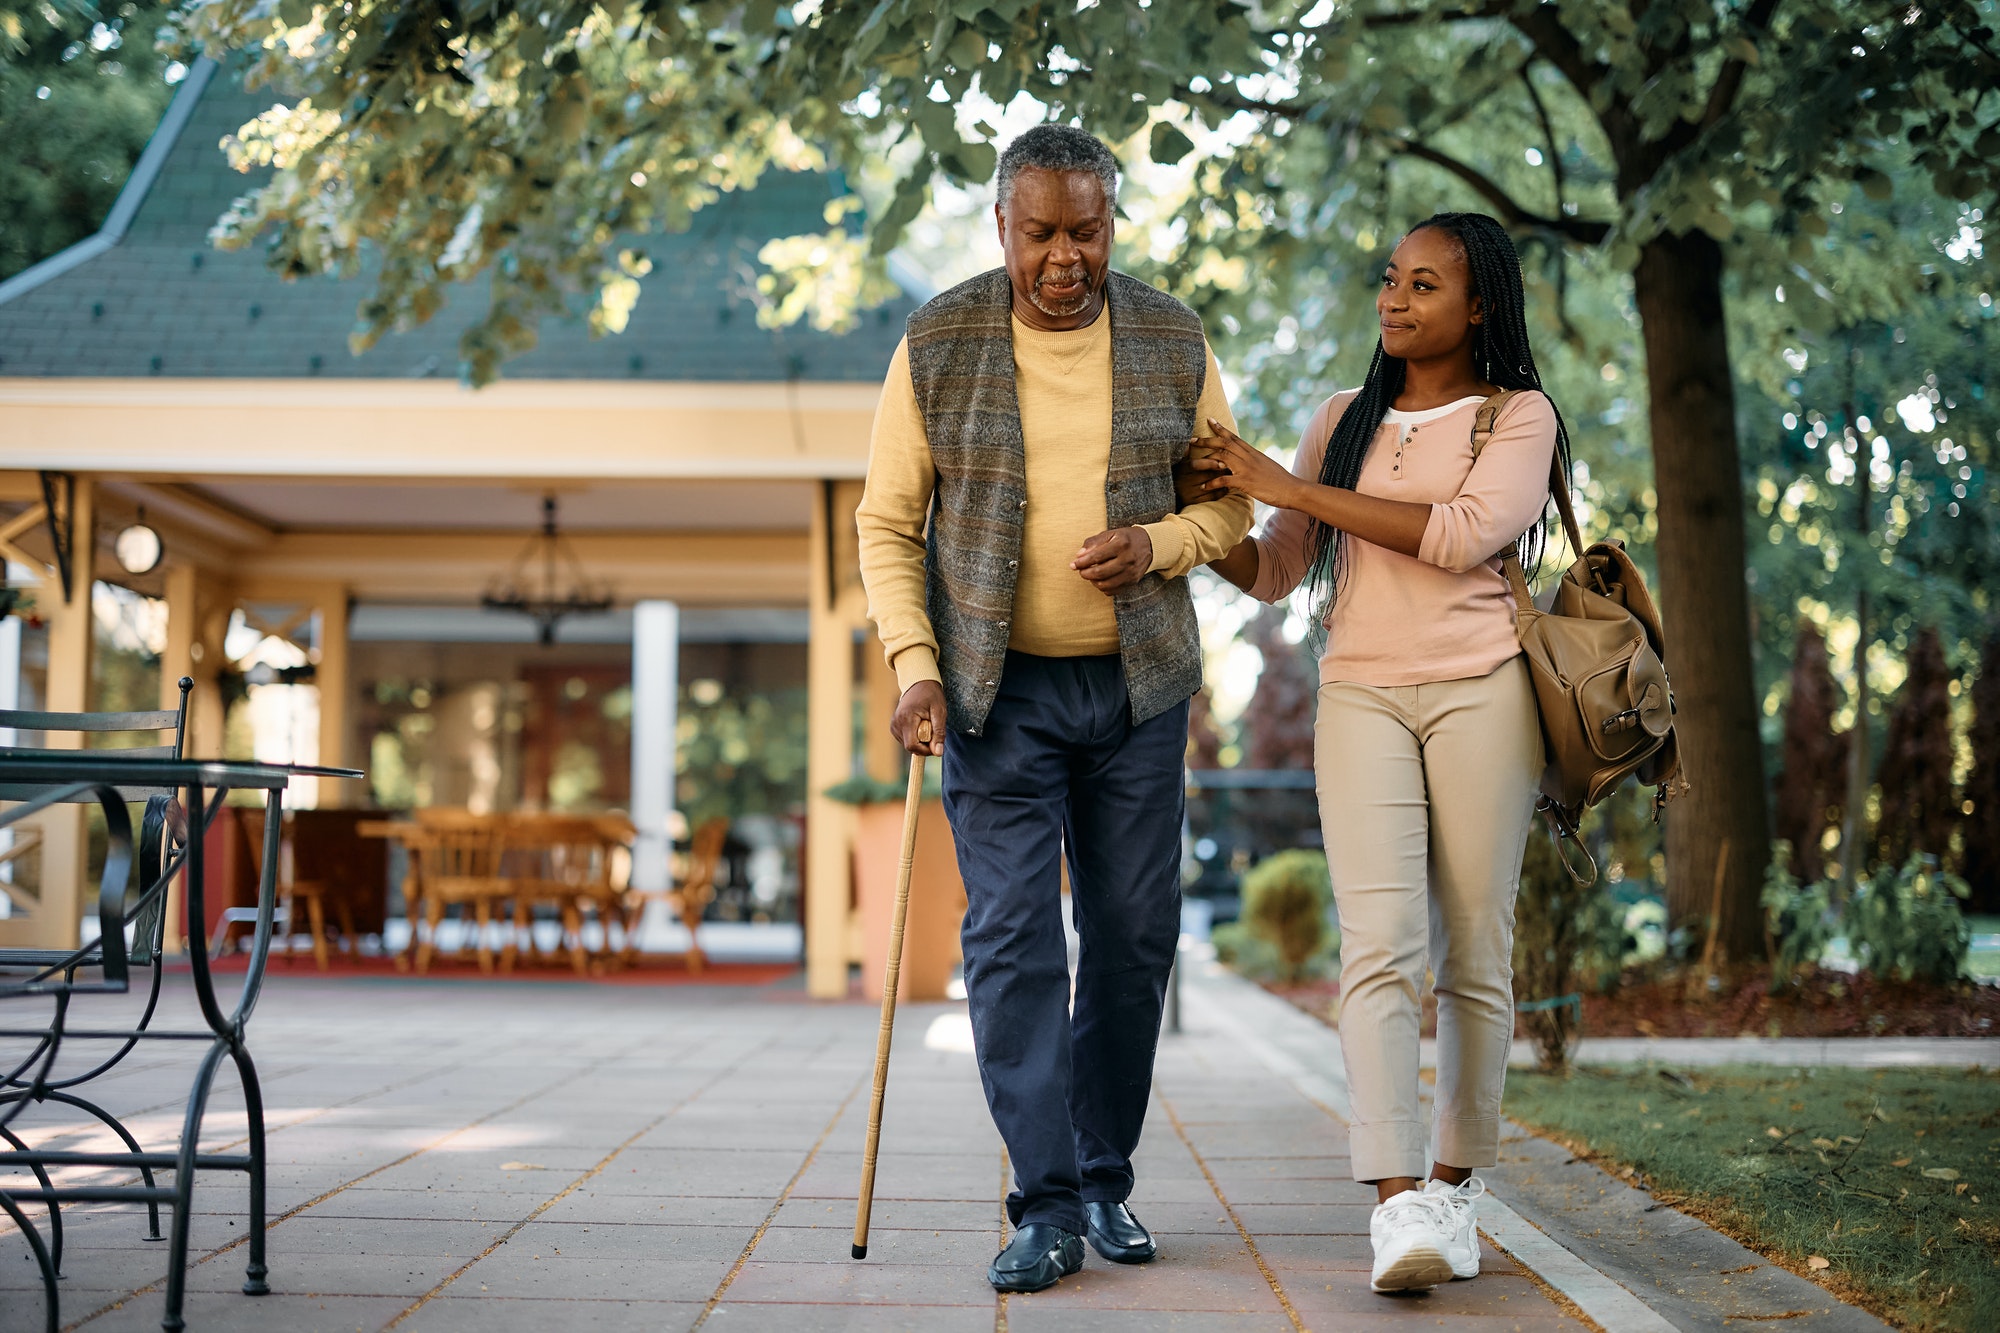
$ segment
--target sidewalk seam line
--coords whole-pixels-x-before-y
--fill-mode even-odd
[[[509,1241],[530,1223],[600,1173],[632,1144],[684,1109],[741,1067],[754,1055],[774,1044],[774,1037],[714,1074],[679,1101],[622,1141],[594,1165],[554,1196],[545,1200],[504,1232],[487,1247],[417,1299],[383,1327],[382,1333],[397,1327],[480,1262]]]
[[[862,1080],[858,1078],[762,1221],[689,1330],[694,1333],[704,1325],[744,1267],[780,1212],[857,1095],[862,1085]]]
[[[1154,1093],[1174,1130],[1203,1174],[1212,1191],[1236,1228],[1258,1269],[1298,1333],[1307,1333],[1307,1328],[1276,1275],[1269,1267],[1249,1230],[1225,1195],[1207,1163],[1193,1143],[1170,1100],[1156,1082],[1154,1086]]]

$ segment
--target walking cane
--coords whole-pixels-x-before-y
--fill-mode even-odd
[[[925,755],[913,754],[910,759],[899,868],[886,967],[870,1110],[851,1256],[856,1261],[866,1257],[881,1125],[891,1045],[898,995],[900,965],[912,874],[919,805],[922,797]],[[919,742],[927,744],[931,738],[930,724],[927,718],[919,723]]]

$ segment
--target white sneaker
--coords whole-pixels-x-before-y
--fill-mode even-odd
[[[1455,1280],[1473,1278],[1479,1275],[1479,1245],[1476,1221],[1476,1202],[1486,1191],[1483,1182],[1474,1176],[1456,1187],[1434,1178],[1426,1183],[1425,1194],[1443,1201],[1451,1216],[1450,1242],[1446,1251]]]
[[[1441,1196],[1424,1191],[1406,1190],[1377,1205],[1371,1216],[1370,1231],[1374,1254],[1371,1289],[1379,1292],[1425,1289],[1453,1279],[1454,1269],[1449,1253],[1456,1224],[1452,1206]]]

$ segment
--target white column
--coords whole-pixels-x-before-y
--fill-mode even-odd
[[[669,601],[641,601],[634,606],[632,674],[631,817],[638,831],[631,873],[631,885],[644,891],[670,888],[671,816],[675,792],[679,627],[677,603]]]

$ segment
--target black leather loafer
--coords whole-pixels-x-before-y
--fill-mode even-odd
[[[1139,1264],[1151,1261],[1157,1252],[1153,1238],[1124,1203],[1086,1202],[1086,1212],[1089,1241],[1101,1256],[1113,1262],[1128,1264]]]
[[[1056,1284],[1062,1277],[1076,1273],[1081,1268],[1084,1257],[1083,1243],[1077,1235],[1050,1224],[1033,1222],[1023,1225],[989,1267],[988,1280],[997,1291],[1016,1293],[1040,1291]]]

